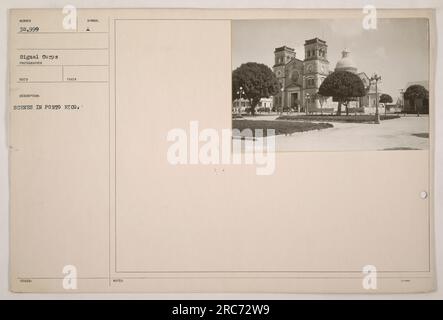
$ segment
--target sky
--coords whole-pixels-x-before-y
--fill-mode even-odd
[[[330,71],[334,69],[343,49],[347,49],[360,72],[364,72],[370,77],[374,72],[382,77],[380,85],[382,92],[390,94],[395,102],[400,95],[400,89],[405,89],[407,83],[429,80],[429,49],[428,20],[420,18],[384,19],[378,18],[377,23],[377,29],[365,30],[362,26],[362,20],[358,19],[322,20],[318,19],[294,20],[240,20],[232,21],[232,64],[233,70],[245,62],[256,62],[263,63],[272,68],[274,61],[274,49],[285,45],[295,49],[297,58],[304,60],[304,41],[317,37],[327,42],[328,48],[328,58],[330,65]]]

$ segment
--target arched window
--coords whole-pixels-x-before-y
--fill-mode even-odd
[[[313,78],[307,78],[306,81],[306,87],[311,87],[315,86],[315,79]]]
[[[297,82],[299,80],[299,76],[300,76],[298,71],[296,70],[294,70],[293,72],[292,70],[291,79],[293,82]]]

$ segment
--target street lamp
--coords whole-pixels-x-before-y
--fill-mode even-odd
[[[309,103],[310,95],[309,93],[306,93],[305,98],[306,98],[305,111],[306,115],[308,115],[308,107]]]
[[[240,105],[238,109],[238,113],[241,113],[242,96],[242,93],[244,96],[245,92],[246,91],[244,91],[242,86],[241,85],[238,91],[237,90],[237,95],[239,95],[239,101]]]
[[[281,114],[283,114],[284,108],[284,89],[283,87],[280,89],[281,93]]]
[[[371,82],[375,82],[376,94],[376,110],[374,122],[376,124],[380,124],[379,107],[378,87],[378,81],[382,80],[381,79],[381,76],[380,76],[375,73],[374,73],[372,77],[370,79]]]
[[[401,110],[404,114],[405,116],[404,107],[404,90],[402,89],[400,89],[400,93],[401,97],[400,100]]]

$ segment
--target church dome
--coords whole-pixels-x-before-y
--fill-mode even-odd
[[[350,56],[350,52],[346,50],[345,49],[342,53],[342,57],[337,63],[335,69],[335,71],[346,71],[350,72],[355,73],[357,72],[357,68],[354,62]]]

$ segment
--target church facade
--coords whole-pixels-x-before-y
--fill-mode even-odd
[[[287,46],[283,46],[275,49],[274,54],[275,62],[273,68],[274,73],[281,85],[281,92],[274,96],[273,104],[276,110],[280,111],[285,111],[294,110],[300,112],[307,112],[311,113],[322,112],[333,112],[337,110],[338,104],[330,98],[322,102],[317,95],[319,87],[326,77],[332,72],[328,58],[328,47],[326,41],[314,37],[314,39],[306,40],[304,44],[305,58],[301,60],[297,58],[295,50]],[[375,88],[367,75],[363,72],[359,72],[348,51],[343,50],[341,59],[337,62],[334,71],[347,71],[357,74],[362,80],[368,93],[363,97],[357,99],[349,103],[349,108],[355,112],[370,113],[374,113],[376,100]]]

